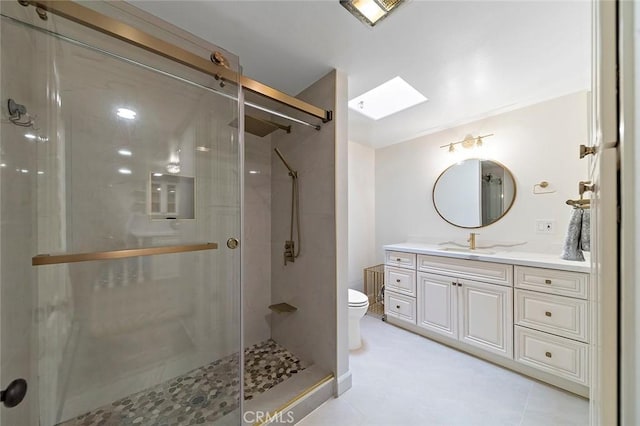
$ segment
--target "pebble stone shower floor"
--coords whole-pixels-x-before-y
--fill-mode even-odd
[[[238,355],[234,354],[138,393],[131,395],[62,423],[58,426],[127,426],[131,425],[154,426],[182,426],[202,424],[209,424],[238,408],[239,385],[237,376],[238,366]],[[304,370],[304,366],[300,359],[274,341],[270,339],[245,349],[245,372],[244,377],[246,401],[280,383],[298,372]]]

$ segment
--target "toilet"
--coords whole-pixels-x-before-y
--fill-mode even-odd
[[[349,350],[354,350],[360,348],[361,344],[360,321],[367,311],[369,304],[368,297],[363,293],[349,288],[348,293],[348,307],[349,337]]]

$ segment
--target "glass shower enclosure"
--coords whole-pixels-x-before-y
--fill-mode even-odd
[[[242,381],[241,376],[240,270],[241,179],[242,131],[228,124],[243,116],[238,85],[221,85],[214,78],[58,16],[21,5],[16,2],[1,2],[0,230],[0,389],[4,389],[0,420],[3,425],[241,424]],[[229,66],[237,68],[237,58],[228,57]]]

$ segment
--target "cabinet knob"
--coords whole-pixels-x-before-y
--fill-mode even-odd
[[[456,283],[455,281],[451,283],[453,287],[454,286],[457,286],[457,281]]]
[[[552,315],[552,313],[548,311],[546,311],[545,314],[547,317],[551,317]]]
[[[545,356],[549,358],[552,358],[552,356],[551,352],[545,352]]]
[[[396,261],[401,262],[401,258],[397,258]]]
[[[552,280],[548,279],[545,279],[545,284],[552,284]]]
[[[396,305],[396,308],[399,309],[400,309],[400,305]]]
[[[396,279],[396,282],[399,283],[402,281],[400,279]]]

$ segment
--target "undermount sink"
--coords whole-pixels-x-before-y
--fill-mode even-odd
[[[440,247],[442,248],[438,248],[438,250],[454,252],[467,253],[474,254],[483,254],[488,255],[495,254],[495,251],[479,248],[473,249],[461,247]]]

